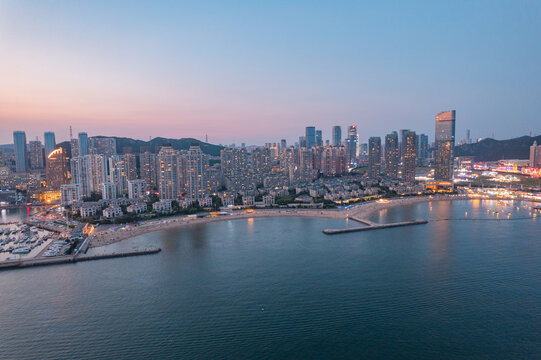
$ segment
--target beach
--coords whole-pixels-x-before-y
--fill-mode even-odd
[[[423,196],[374,201],[352,205],[348,208],[336,209],[257,209],[250,211],[243,210],[230,212],[226,215],[211,216],[199,218],[183,216],[169,217],[153,220],[145,221],[135,224],[122,225],[122,224],[103,227],[98,227],[94,233],[89,237],[90,241],[90,247],[97,247],[104,246],[152,232],[166,230],[189,225],[209,223],[219,221],[252,218],[279,217],[305,217],[345,219],[352,216],[359,218],[364,218],[375,212],[393,207],[409,205],[419,203],[435,201],[464,200],[470,198],[466,195],[436,195],[432,196]]]

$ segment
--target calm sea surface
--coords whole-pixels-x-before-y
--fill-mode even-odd
[[[117,249],[146,245],[160,246],[164,250],[156,255],[142,256],[0,272],[0,359],[177,359],[344,359],[377,358],[433,359],[438,358],[535,358],[541,356],[541,217],[529,218],[527,209],[506,206],[504,214],[496,202],[458,201],[415,205],[387,210],[372,216],[374,221],[394,221],[419,218],[433,219],[426,225],[330,236],[322,234],[321,229],[346,226],[343,220],[296,218],[279,218],[236,220],[186,227],[177,230],[150,234],[112,246]],[[500,216],[489,210],[500,210]]]

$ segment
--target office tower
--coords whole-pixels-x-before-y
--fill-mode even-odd
[[[89,149],[88,136],[86,132],[81,132],[78,134],[79,150],[80,156],[84,156],[88,154],[89,154]]]
[[[70,161],[71,177],[71,183],[79,185],[80,192],[82,197],[88,197],[91,195],[90,184],[90,170],[87,162],[85,157],[81,156],[72,157]]]
[[[435,146],[435,154],[434,158],[435,170],[435,180],[446,181],[451,181],[453,178],[454,154],[455,136],[455,110],[451,110],[438,113],[436,117]]]
[[[51,152],[48,156],[46,164],[46,176],[47,186],[51,189],[55,190],[59,190],[61,185],[69,183],[68,172],[68,167],[66,154],[65,148],[59,147]]]
[[[156,159],[156,155],[153,153],[147,151],[140,154],[139,159],[140,157],[140,178],[145,180],[146,185],[149,190],[153,189],[157,187],[157,182]]]
[[[370,179],[378,179],[380,175],[381,167],[381,137],[370,137],[368,144],[368,150],[369,164],[368,175]]]
[[[39,140],[29,141],[29,146],[30,150],[29,152],[30,168],[33,169],[41,169],[44,167],[43,164],[43,148],[41,143]]]
[[[405,143],[404,151],[403,162],[402,176],[404,180],[411,183],[415,182],[416,160],[416,133],[409,130],[404,139]]]
[[[104,155],[96,154],[90,154],[85,156],[85,159],[89,173],[90,192],[99,193],[102,191],[102,184],[108,181],[107,170],[107,159]]]
[[[257,184],[263,183],[264,178],[270,174],[271,170],[271,150],[266,148],[256,148],[252,153],[252,158],[251,167],[254,178]]]
[[[530,156],[529,163],[530,167],[535,168],[541,168],[541,145],[536,145],[538,144],[535,140],[532,146],[530,146]]]
[[[201,150],[199,144],[192,144],[186,154],[187,166],[188,189],[187,194],[189,199],[193,201],[201,199],[206,195],[206,185],[205,171],[208,166],[208,158]],[[238,151],[245,151],[245,147]]]
[[[45,132],[44,135],[45,158],[46,160],[48,156],[53,150],[54,150],[56,145],[54,132]]]
[[[305,136],[300,136],[299,139],[299,146],[300,148],[307,147],[307,141]]]
[[[315,145],[318,146],[323,146],[323,143],[322,130],[316,130],[315,135]]]
[[[144,180],[140,179],[136,179],[134,180],[128,180],[128,197],[131,199],[143,199],[146,193],[146,185]]]
[[[417,158],[420,159],[424,159],[428,158],[428,136],[424,134],[419,134],[421,135],[417,135],[417,145],[416,143],[417,149]]]
[[[158,178],[158,187],[161,200],[167,199],[168,200],[176,200],[178,197],[178,181],[177,152],[170,146],[162,146],[157,156]]]
[[[128,192],[127,183],[128,179],[127,174],[127,164],[125,156],[119,155],[114,155],[108,158],[109,164],[109,181],[115,184],[116,188],[116,192],[117,196],[125,196]]]
[[[139,178],[137,168],[137,159],[135,154],[129,153],[124,155],[126,159],[127,171],[128,180],[134,180]]]
[[[334,147],[325,147],[321,155],[321,171],[324,176],[332,176],[341,175],[346,173],[348,168],[347,163],[347,156],[346,151],[344,146],[337,147],[333,146]]]
[[[116,199],[118,195],[117,194],[116,189],[117,191],[116,185],[112,182],[104,182],[102,185],[101,189],[102,199],[107,200],[109,200]]]
[[[280,151],[287,148],[287,143],[286,139],[281,139],[280,144]]]
[[[306,128],[305,134],[306,146],[308,148],[310,148],[316,145],[316,132],[315,127],[311,126],[307,127]]]
[[[91,137],[89,142],[90,144],[90,152],[93,154],[102,154],[108,156],[116,155],[117,151],[116,150],[116,138],[100,137]]]
[[[80,156],[80,152],[79,139],[77,138],[72,138],[70,141],[71,157],[76,157]]]
[[[24,131],[14,131],[13,135],[14,141],[14,149],[16,168],[16,172],[25,172],[29,169],[27,165],[28,159],[27,150],[26,135]]]
[[[358,144],[358,136],[356,126],[353,125],[348,127],[348,134],[346,140],[346,151],[348,155],[348,162],[350,167],[356,167],[358,164],[357,160]]]
[[[395,131],[390,134],[386,135],[385,140],[385,176],[392,179],[397,179],[398,177],[399,156],[398,139],[398,135],[396,131]]]
[[[341,127],[339,126],[333,126],[332,131],[332,145],[336,147],[339,147],[341,144]]]

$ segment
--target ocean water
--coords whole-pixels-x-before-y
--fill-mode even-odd
[[[112,246],[117,249],[139,246],[159,246],[164,250],[160,254],[0,272],[0,359],[341,359],[382,358],[397,359],[472,358],[503,359],[540,357],[541,350],[541,217],[531,218],[521,204],[509,204],[504,208],[493,201],[444,201],[389,209],[370,216],[373,221],[395,221],[420,218],[431,219],[426,225],[329,236],[321,233],[323,229],[345,226],[345,221],[335,219],[279,218],[232,220],[149,234]]]

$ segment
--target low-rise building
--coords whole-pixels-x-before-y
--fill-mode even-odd
[[[172,211],[172,207],[171,200],[164,199],[154,203],[153,206],[153,210],[159,213],[171,213]]]
[[[127,211],[132,213],[139,214],[146,212],[147,208],[147,204],[143,202],[137,202],[133,204],[132,204],[127,207]]]
[[[103,210],[103,216],[106,218],[113,218],[124,215],[123,214],[122,209],[117,205],[110,205],[110,206]]]
[[[79,210],[81,218],[85,218],[95,216],[97,213],[99,208],[98,204],[93,202],[94,203],[83,203]]]
[[[242,201],[244,206],[254,206],[255,202],[255,197],[253,196],[242,196]]]
[[[263,199],[263,204],[266,206],[271,206],[275,205],[275,197],[271,195],[264,195],[262,201]]]

